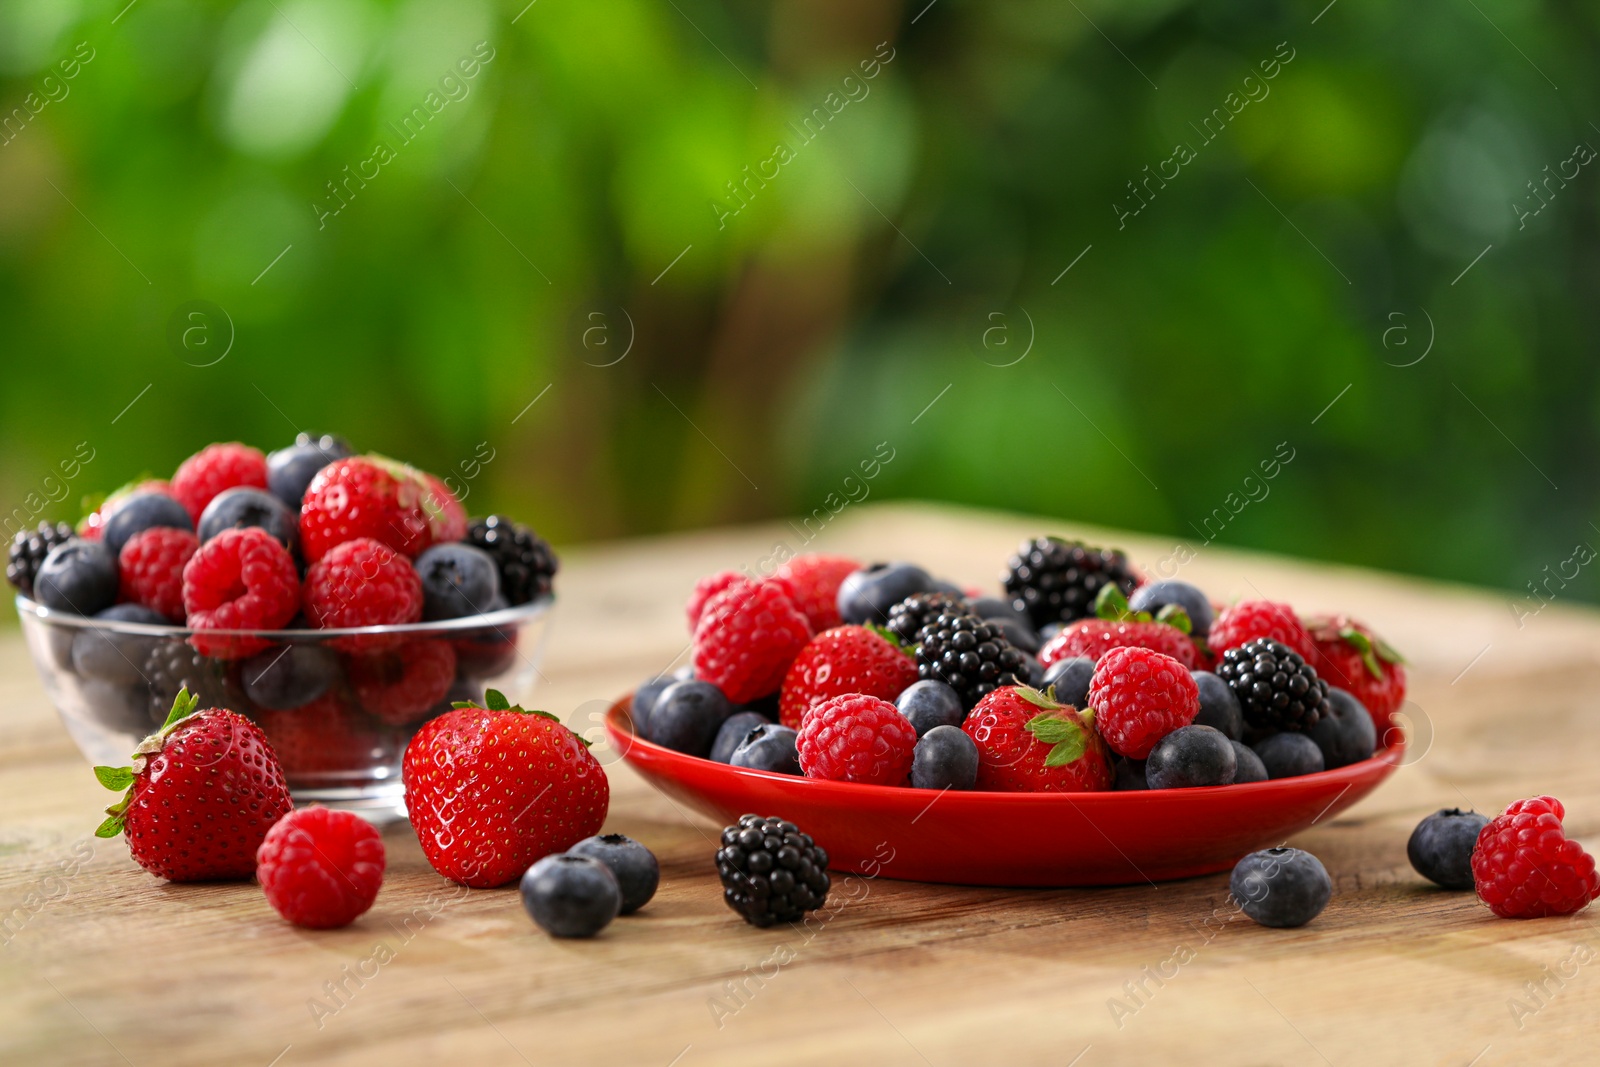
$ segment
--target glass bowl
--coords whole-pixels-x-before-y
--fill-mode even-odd
[[[315,803],[352,810],[378,823],[405,816],[400,761],[409,740],[421,724],[462,700],[483,700],[486,688],[499,689],[514,702],[526,701],[534,687],[553,597],[471,618],[363,628],[261,631],[191,630],[183,627],[102,620],[54,611],[20,595],[15,601],[33,663],[69,734],[90,763],[124,766],[141,739],[161,726],[180,686],[200,696],[200,707],[231,708],[259,725],[276,751],[297,805]]]

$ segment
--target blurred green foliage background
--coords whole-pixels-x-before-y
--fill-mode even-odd
[[[396,0],[3,0],[0,4],[0,351],[0,496],[13,515],[52,495],[80,441],[95,454],[44,514],[76,519],[78,499],[148,471],[162,476],[206,441],[238,438],[270,449],[311,428],[450,474],[491,446],[495,458],[467,483],[469,511],[510,510],[561,543],[813,511],[884,441],[895,457],[870,484],[871,498],[924,497],[1027,511],[1461,579],[1525,591],[1597,530],[1597,176],[1579,145],[1600,145],[1595,84],[1600,8],[1500,0],[1465,5],[1296,2],[865,0]],[[1600,581],[1584,571],[1561,594],[1597,598]],[[1259,473],[1285,443],[1294,457],[1268,482]]]

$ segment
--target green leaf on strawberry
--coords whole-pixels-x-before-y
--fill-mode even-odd
[[[1165,605],[1154,616],[1149,612],[1132,610],[1127,597],[1115,583],[1108,583],[1101,588],[1093,603],[1094,617],[1112,622],[1158,622],[1171,626],[1187,636],[1193,635],[1193,624],[1189,615],[1181,606],[1173,604]]]
[[[1062,714],[1058,711],[1045,711],[1029,720],[1023,727],[1039,741],[1053,746],[1045,759],[1045,766],[1052,767],[1068,765],[1080,759],[1087,749],[1088,741],[1083,725],[1075,716]]]
[[[95,836],[102,838],[117,837],[123,831],[125,813],[132,799],[132,789],[138,772],[142,770],[144,757],[160,751],[165,739],[180,723],[198,710],[198,698],[183,687],[177,695],[165,721],[159,730],[145,738],[135,750],[133,757],[138,766],[138,771],[132,766],[126,767],[94,766],[93,771],[100,784],[109,789],[123,792],[122,799],[105,809],[108,817],[96,828]]]
[[[458,709],[466,709],[481,708],[492,711],[503,711],[517,714],[539,716],[560,723],[559,716],[540,709],[528,709],[516,704],[512,704],[502,692],[493,688],[485,690],[485,701],[481,705],[472,701],[455,701],[452,706]],[[568,728],[570,733],[586,747],[592,747],[593,742]]]
[[[909,657],[915,657],[916,646],[904,643],[899,636],[888,629],[884,626],[874,622],[869,621],[862,624],[864,628],[882,638],[896,649]]]
[[[1066,706],[1056,701],[1053,686],[1046,693],[1025,685],[1018,685],[1013,687],[1021,698],[1029,703],[1046,711],[1053,711],[1062,709]]]
[[[127,789],[132,783],[134,779],[134,774],[131,767],[121,767],[97,766],[92,769],[97,779],[105,788],[118,791]]]

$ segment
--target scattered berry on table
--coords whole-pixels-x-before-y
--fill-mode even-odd
[[[1025,683],[1027,657],[1008,643],[995,624],[969,613],[963,608],[954,608],[940,614],[921,629],[915,657],[921,678],[939,680],[951,686],[960,696],[964,706],[971,709],[996,688]]]
[[[582,856],[597,860],[610,868],[618,883],[621,895],[619,915],[627,915],[638,911],[654,896],[660,881],[660,868],[656,857],[646,846],[623,834],[604,834],[587,838],[570,848],[566,854]]]
[[[800,921],[806,912],[820,908],[825,902],[830,885],[827,853],[792,822],[748,814],[723,831],[716,861],[727,905],[757,928]]]
[[[307,569],[302,603],[308,621],[320,628],[343,628],[402,624],[420,621],[423,607],[422,582],[409,561],[385,543],[364,538],[344,542],[334,547]],[[383,639],[369,635],[347,642],[352,649],[371,649],[399,643],[399,638]]]
[[[784,585],[797,608],[807,617],[813,632],[819,633],[844,623],[838,611],[838,590],[846,577],[862,567],[857,561],[845,557],[820,554],[801,554],[779,566],[772,578]]]
[[[924,626],[946,612],[971,613],[963,598],[942,592],[925,592],[912,595],[889,608],[885,628],[907,649],[913,648],[918,643],[919,635]]]
[[[1376,746],[1376,736],[1372,716],[1358,699],[1342,689],[1329,688],[1326,711],[1307,732],[1322,751],[1326,768],[1335,769],[1370,758]]]
[[[335,461],[318,471],[307,490],[300,511],[300,540],[307,561],[318,561],[337,545],[359,539],[377,540],[410,558],[436,542],[449,540],[449,520],[436,501],[435,490],[419,470],[385,457],[358,456]]]
[[[487,613],[501,594],[498,570],[494,559],[485,551],[469,544],[453,542],[431,546],[416,557],[415,568],[421,580],[423,595],[423,620],[445,620]]]
[[[270,492],[252,487],[237,487],[226,490],[214,497],[200,517],[196,529],[201,542],[208,541],[227,529],[262,528],[292,552],[298,547],[298,511],[290,508]]]
[[[833,697],[812,708],[800,730],[797,742],[800,767],[806,776],[828,780],[899,786],[907,783],[917,738],[916,731],[894,705],[873,696],[852,694]]]
[[[256,854],[256,875],[270,904],[289,922],[306,928],[329,929],[348,925],[370,908],[380,888],[386,864],[385,849],[377,829],[352,812],[313,806],[289,812],[271,827]]]
[[[790,727],[773,724],[760,724],[748,732],[735,749],[728,762],[733,766],[799,776],[801,771],[798,759],[797,732]]]
[[[1236,758],[1236,771],[1232,784],[1245,784],[1270,780],[1267,769],[1256,752],[1241,741],[1229,739]]]
[[[269,487],[267,460],[258,449],[236,442],[209,445],[181,463],[171,481],[171,494],[185,508],[192,523],[197,523],[208,504],[221,492],[241,485],[265,490]]]
[[[1477,894],[1501,918],[1527,918],[1574,914],[1600,895],[1600,877],[1593,859],[1578,842],[1566,837],[1563,825],[1565,811],[1560,801],[1545,795],[1517,801],[1482,828],[1470,860]]]
[[[151,528],[164,527],[193,532],[194,526],[185,507],[164,493],[140,491],[128,496],[106,519],[102,527],[101,541],[114,553],[119,553],[132,537]]]
[[[604,771],[582,740],[552,715],[511,705],[499,692],[490,690],[485,701],[490,707],[466,706],[427,721],[406,747],[402,768],[408,812],[425,856],[440,875],[477,889],[510,883],[539,858],[562,851],[600,830],[609,804],[609,785]]]
[[[293,445],[267,454],[268,489],[298,514],[306,491],[316,473],[333,461],[350,457],[354,453],[346,441],[334,435],[323,435],[317,438],[301,432]]]
[[[1052,622],[1069,622],[1093,615],[1096,597],[1107,583],[1117,586],[1125,595],[1133,592],[1139,583],[1122,552],[1093,547],[1055,537],[1042,537],[1023,543],[1008,563],[1001,583],[1015,606],[1029,615],[1036,629]]]
[[[1103,791],[1111,788],[1112,772],[1109,753],[1094,723],[1094,714],[1054,702],[1035,690],[1008,686],[995,690],[973,709],[961,728],[975,742],[980,755],[976,786],[981,790],[1011,792],[1062,792]]]
[[[282,544],[261,528],[229,529],[201,545],[184,566],[183,593],[187,625],[198,632],[190,639],[203,654],[224,658],[245,657],[266,647],[266,642],[258,638],[207,634],[205,630],[275,630],[287,624],[299,611],[301,595],[299,576],[293,558]]]
[[[890,563],[873,563],[846,576],[839,587],[836,606],[843,622],[854,624],[873,622],[881,625],[887,623],[889,610],[896,604],[915,594],[933,590],[934,581],[925,570],[911,563],[894,562]]]
[[[1260,639],[1270,639],[1288,647],[1309,662],[1314,657],[1314,644],[1309,632],[1289,605],[1263,600],[1240,602],[1221,611],[1211,626],[1207,639],[1210,649],[1219,656],[1227,651]]]
[[[892,701],[919,677],[916,660],[894,640],[866,626],[844,625],[820,633],[800,650],[784,676],[779,697],[779,721],[784,725],[798,730],[807,712],[819,702],[850,692]]]
[[[695,676],[720,688],[732,703],[741,704],[778,691],[792,662],[812,637],[809,623],[778,584],[767,582],[733,584],[707,601],[693,634]]]
[[[973,788],[977,779],[980,757],[976,743],[956,725],[938,725],[919,737],[914,750],[910,784],[915,788],[942,790],[947,789],[969,790]]]
[[[729,763],[734,752],[750,733],[759,726],[770,725],[773,721],[759,712],[749,711],[739,711],[730,716],[718,730],[708,757],[713,761],[721,763]]]
[[[596,936],[620,913],[622,895],[618,880],[610,867],[598,859],[585,855],[564,853],[545,856],[527,869],[520,882],[520,893],[524,908],[537,925],[554,937],[583,938]]]
[[[45,607],[70,614],[94,615],[115,603],[119,592],[119,578],[115,556],[103,543],[74,538],[53,547],[40,565],[34,578],[34,600]]]
[[[179,695],[164,725],[136,749],[137,768],[96,767],[95,776],[108,788],[127,792],[107,810],[107,818],[95,832],[99,838],[126,833],[131,857],[152,874],[176,882],[250,878],[256,871],[256,853],[271,826],[293,806],[275,753],[258,727],[233,711],[217,708],[199,710],[195,698],[186,692]]]
[[[1135,791],[1146,790],[1150,787],[1146,778],[1144,761],[1130,759],[1126,757],[1117,757],[1114,763],[1113,772],[1114,777],[1112,789],[1116,791]]]
[[[73,638],[71,657],[74,670],[80,677],[91,678],[122,685],[133,686],[143,682],[143,665],[150,652],[161,639],[146,635],[119,633],[111,629],[97,626],[80,628]],[[134,623],[150,625],[167,625],[168,621],[153,610],[138,604],[125,603],[114,605],[96,614],[93,618],[102,623]]]
[[[1232,740],[1242,740],[1244,727],[1243,714],[1238,697],[1230,686],[1214,673],[1207,671],[1193,671],[1199,697],[1199,711],[1194,721],[1198,725],[1210,726],[1219,730]]]
[[[1230,890],[1234,900],[1248,917],[1264,926],[1282,928],[1302,927],[1322,912],[1332,895],[1332,881],[1324,866],[1315,856],[1298,849],[1279,847],[1251,853],[1238,862],[1230,876]]]
[[[200,539],[189,530],[170,527],[152,527],[137,533],[124,544],[118,557],[120,594],[123,600],[138,603],[154,610],[171,622],[182,622],[186,615],[183,599],[183,575],[186,564],[200,546]]]
[[[912,725],[919,738],[938,726],[959,727],[967,714],[959,694],[944,682],[933,679],[924,679],[914,683],[904,689],[894,701],[898,709]]]
[[[162,725],[180,692],[187,689],[202,707],[224,707],[237,703],[227,682],[223,663],[204,655],[184,640],[161,640],[149,653],[144,663],[142,673],[148,682],[149,718],[147,729]]]
[[[1094,709],[1096,726],[1111,749],[1120,755],[1145,759],[1160,739],[1172,731],[1192,723],[1199,710],[1198,686],[1189,670],[1177,659],[1145,648],[1123,647],[1110,650],[1097,663],[1089,694],[1089,705]]]
[[[1080,709],[1088,707],[1088,693],[1095,666],[1094,660],[1084,656],[1069,656],[1051,663],[1045,670],[1041,680],[1041,688],[1054,691],[1054,699],[1061,703]]]
[[[1182,608],[1189,619],[1193,636],[1203,638],[1207,636],[1214,619],[1214,610],[1208,597],[1194,585],[1177,580],[1160,580],[1138,587],[1129,595],[1129,605],[1132,610],[1156,615],[1169,606]]]
[[[1401,656],[1366,625],[1344,616],[1316,616],[1306,622],[1315,647],[1311,663],[1324,680],[1351,693],[1364,705],[1374,721],[1377,734],[1381,739],[1392,723],[1392,717],[1405,700],[1407,677]]]
[[[1409,838],[1407,845],[1408,859],[1415,870],[1434,883],[1448,890],[1469,890],[1474,888],[1472,855],[1481,831],[1491,820],[1480,813],[1452,808],[1439,810],[1420,821]]]
[[[1287,732],[1272,735],[1256,743],[1253,748],[1267,772],[1269,778],[1276,779],[1295,777],[1318,772],[1327,769],[1321,748],[1305,733]]]
[[[1268,638],[1258,638],[1223,652],[1214,672],[1230,685],[1239,700],[1248,737],[1278,730],[1309,730],[1327,710],[1327,685],[1301,655],[1278,641]]]
[[[6,575],[8,582],[26,597],[34,598],[34,577],[50,550],[74,537],[73,529],[68,524],[41,522],[36,528],[20,530],[15,535],[9,548]]]
[[[707,757],[722,725],[733,715],[733,706],[717,686],[702,680],[687,680],[673,684],[660,694],[649,714],[647,739],[664,747],[699,757]]]
[[[456,651],[449,641],[422,639],[407,642],[392,650],[354,654],[349,657],[347,671],[352,690],[365,710],[392,725],[398,726],[419,720],[443,702],[455,677],[457,664]]]
[[[559,568],[559,561],[551,546],[527,526],[500,515],[491,515],[472,522],[467,529],[464,541],[487,552],[495,561],[499,572],[501,592],[512,607],[527,603],[551,593],[553,586],[553,579]]]
[[[292,643],[277,647],[270,647],[242,661],[239,668],[239,680],[246,695],[257,707],[275,710],[288,710],[300,707],[318,698],[338,680],[340,661],[331,649],[312,643]]]
[[[1236,780],[1237,758],[1231,740],[1219,730],[1206,725],[1188,725],[1173,731],[1159,740],[1145,761],[1144,770],[1148,788],[1163,789],[1226,785]]]

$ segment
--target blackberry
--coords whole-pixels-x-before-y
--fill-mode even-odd
[[[143,675],[148,685],[148,709],[153,726],[160,726],[165,720],[179,691],[185,688],[198,699],[200,709],[219,707],[239,709],[244,702],[234,699],[234,691],[225,678],[221,662],[202,655],[186,642],[172,640],[162,642],[150,651],[144,662]]]
[[[1137,581],[1122,551],[1093,547],[1055,537],[1041,537],[1022,544],[1016,554],[1011,557],[1001,581],[1014,607],[1028,615],[1037,629],[1051,623],[1072,621],[1093,615],[1095,599],[1103,586],[1113,582],[1127,596],[1137,587]]]
[[[753,926],[761,927],[800,920],[805,913],[823,906],[830,886],[827,853],[792,822],[746,813],[737,824],[724,829],[716,861],[727,904]]]
[[[1007,641],[999,625],[959,608],[953,608],[938,615],[919,632],[916,656],[920,678],[941,680],[955,690],[969,712],[984,696],[1000,687],[1025,683],[1027,658]]]
[[[1216,665],[1215,674],[1231,686],[1240,703],[1248,739],[1280,730],[1305,731],[1316,725],[1323,716],[1331,713],[1328,703],[1328,685],[1301,656],[1280,642],[1267,638],[1259,638],[1226,651]]]
[[[895,635],[908,650],[917,643],[919,633],[923,627],[947,609],[954,607],[965,607],[962,598],[939,592],[925,592],[912,595],[898,602],[889,609],[885,628]]]
[[[14,537],[9,549],[6,578],[20,592],[31,599],[34,594],[34,579],[40,566],[51,549],[73,537],[73,528],[65,523],[40,522],[36,529],[19,531]]]
[[[500,575],[501,591],[511,606],[530,602],[551,592],[553,576],[558,572],[559,561],[548,543],[526,526],[501,515],[492,515],[471,523],[464,541],[484,550],[494,559]]]

